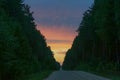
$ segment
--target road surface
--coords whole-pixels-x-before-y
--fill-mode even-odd
[[[103,77],[102,77],[89,73],[81,71],[64,71],[60,70],[62,71],[57,71],[53,72],[47,79],[44,80],[111,80]]]

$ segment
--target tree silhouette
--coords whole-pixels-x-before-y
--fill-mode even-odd
[[[78,35],[75,39],[73,43],[72,47],[68,52],[65,58],[65,60],[63,64],[63,68],[66,69],[78,69],[87,70],[104,71],[119,71],[120,69],[120,52],[119,48],[120,44],[119,36],[119,14],[118,14],[120,11],[117,9],[120,8],[119,4],[119,0],[95,0],[94,3],[94,5],[85,12],[83,16],[83,19],[79,27],[78,31]],[[69,63],[69,67],[68,65]]]
[[[53,57],[53,54],[50,48],[48,47],[47,46],[46,41],[44,37],[36,28],[36,26],[34,22],[34,18],[32,16],[33,12],[30,12],[30,7],[27,5],[25,3],[24,5],[22,0],[0,0],[0,80],[17,80],[22,77],[26,75],[31,74],[37,72],[41,72],[44,70],[54,70],[59,69],[59,65],[55,60]]]

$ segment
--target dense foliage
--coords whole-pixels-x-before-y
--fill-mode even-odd
[[[31,8],[27,5],[25,3],[24,5],[22,0],[0,0],[0,80],[16,80],[19,78],[32,73],[38,72],[42,72],[42,70],[55,70],[59,68],[59,64],[57,63],[53,57],[53,54],[49,46],[48,48],[44,37],[40,32],[41,31],[36,30],[36,26],[34,22],[34,18],[32,16],[33,12],[30,12],[29,8]]]
[[[65,58],[65,60],[63,64],[63,68],[65,69],[72,70],[78,69],[81,70],[85,70],[104,71],[108,71],[115,72],[120,71],[120,0],[95,0],[93,6],[86,11],[83,16],[83,19],[79,27],[78,32],[78,36],[75,38],[71,49],[69,49]]]

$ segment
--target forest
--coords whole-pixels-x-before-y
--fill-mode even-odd
[[[36,73],[41,73],[47,70],[53,70],[51,71],[57,70],[60,68],[60,64],[55,60],[53,56],[54,56],[53,52],[51,50],[50,46],[47,45],[46,40],[44,36],[41,32],[36,29],[36,24],[34,21],[33,14],[34,13],[30,11],[30,6],[26,4],[25,4],[23,0],[0,0],[0,80],[22,80],[21,78],[27,75],[28,75]],[[114,73],[120,73],[120,0],[94,0],[94,2],[88,10],[84,12],[82,20],[78,29],[77,30],[78,35],[76,36],[74,40],[71,48],[67,51],[65,59],[62,66],[63,70],[75,70],[80,71],[78,70],[91,71],[99,72]]]
[[[77,31],[78,33],[78,34],[74,40],[74,41],[71,48],[67,51],[64,63],[63,64],[63,69],[66,70],[80,70],[89,71],[114,73],[119,73],[120,71],[120,0],[94,0],[94,2],[88,10],[84,12],[82,21]]]
[[[26,75],[27,75],[39,72],[40,73],[45,70],[55,70],[59,69],[59,63],[55,61],[55,60],[53,57],[53,52],[52,52],[50,47],[48,46],[47,45],[45,37],[36,29],[36,24],[35,24],[33,16],[32,17],[33,12],[30,11],[30,7],[21,0],[0,0],[0,80],[17,80],[22,77]]]

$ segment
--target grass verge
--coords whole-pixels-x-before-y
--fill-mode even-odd
[[[28,76],[27,76],[20,80],[43,80],[47,78],[53,71],[42,71],[44,72],[32,74]]]
[[[95,73],[98,75],[108,78],[112,80],[120,80],[120,74],[118,73]]]
[[[102,76],[112,80],[120,80],[120,73],[107,72],[99,72],[87,71],[94,74],[95,74],[99,76]]]

